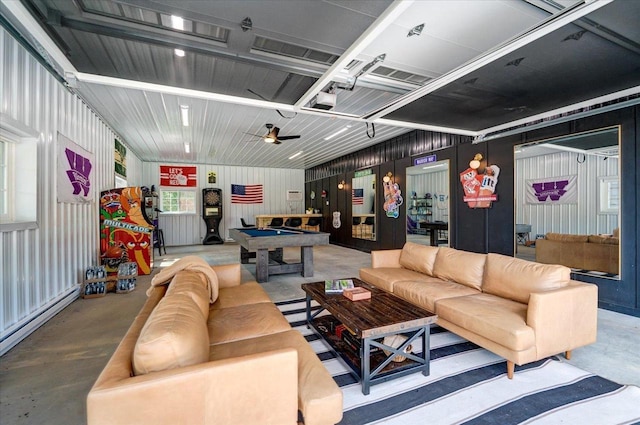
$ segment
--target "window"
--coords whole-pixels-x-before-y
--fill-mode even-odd
[[[37,182],[38,171],[37,164],[39,134],[6,114],[0,113],[0,231],[11,231],[37,228],[38,193]]]
[[[612,177],[601,177],[599,180],[599,199],[598,212],[601,214],[618,214],[619,210],[620,196],[619,179],[616,175]]]
[[[160,193],[160,209],[163,213],[178,214],[196,214],[196,192],[192,190],[162,190]]]
[[[118,188],[122,188],[127,187],[127,181],[126,179],[121,177],[117,174],[115,174],[115,187]]]
[[[9,208],[11,197],[10,189],[12,188],[11,175],[12,177],[12,168],[11,166],[13,162],[9,160],[11,153],[11,144],[0,140],[0,222],[8,222],[13,220],[13,211]]]

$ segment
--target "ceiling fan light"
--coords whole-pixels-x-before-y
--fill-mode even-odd
[[[264,138],[264,142],[269,143],[273,143],[277,140],[275,138],[268,136]]]

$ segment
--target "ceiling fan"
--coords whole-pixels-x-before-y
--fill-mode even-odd
[[[265,124],[268,131],[266,135],[261,135],[251,134],[253,135],[262,138],[263,141],[267,143],[277,144],[281,144],[283,140],[288,140],[297,139],[301,137],[300,135],[278,136],[280,129],[272,124]],[[245,134],[250,134],[249,132]]]

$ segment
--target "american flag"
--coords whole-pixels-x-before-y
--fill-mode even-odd
[[[263,185],[241,185],[231,184],[231,203],[250,204],[259,204],[263,203]]]
[[[361,189],[352,189],[352,205],[363,205],[364,203],[364,192],[363,194],[364,189],[360,188]]]

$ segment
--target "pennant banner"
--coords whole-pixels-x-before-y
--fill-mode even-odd
[[[197,187],[197,166],[176,166],[160,165],[160,186],[183,187]]]
[[[577,175],[566,176],[545,178],[526,180],[526,203],[533,204],[566,204],[577,203],[578,198],[577,193]]]
[[[57,185],[57,199],[59,203],[90,203],[93,199],[92,176],[91,176],[94,160],[94,155],[79,146],[58,132]]]
[[[263,185],[243,185],[231,184],[231,202],[241,204],[259,204],[263,203]]]

